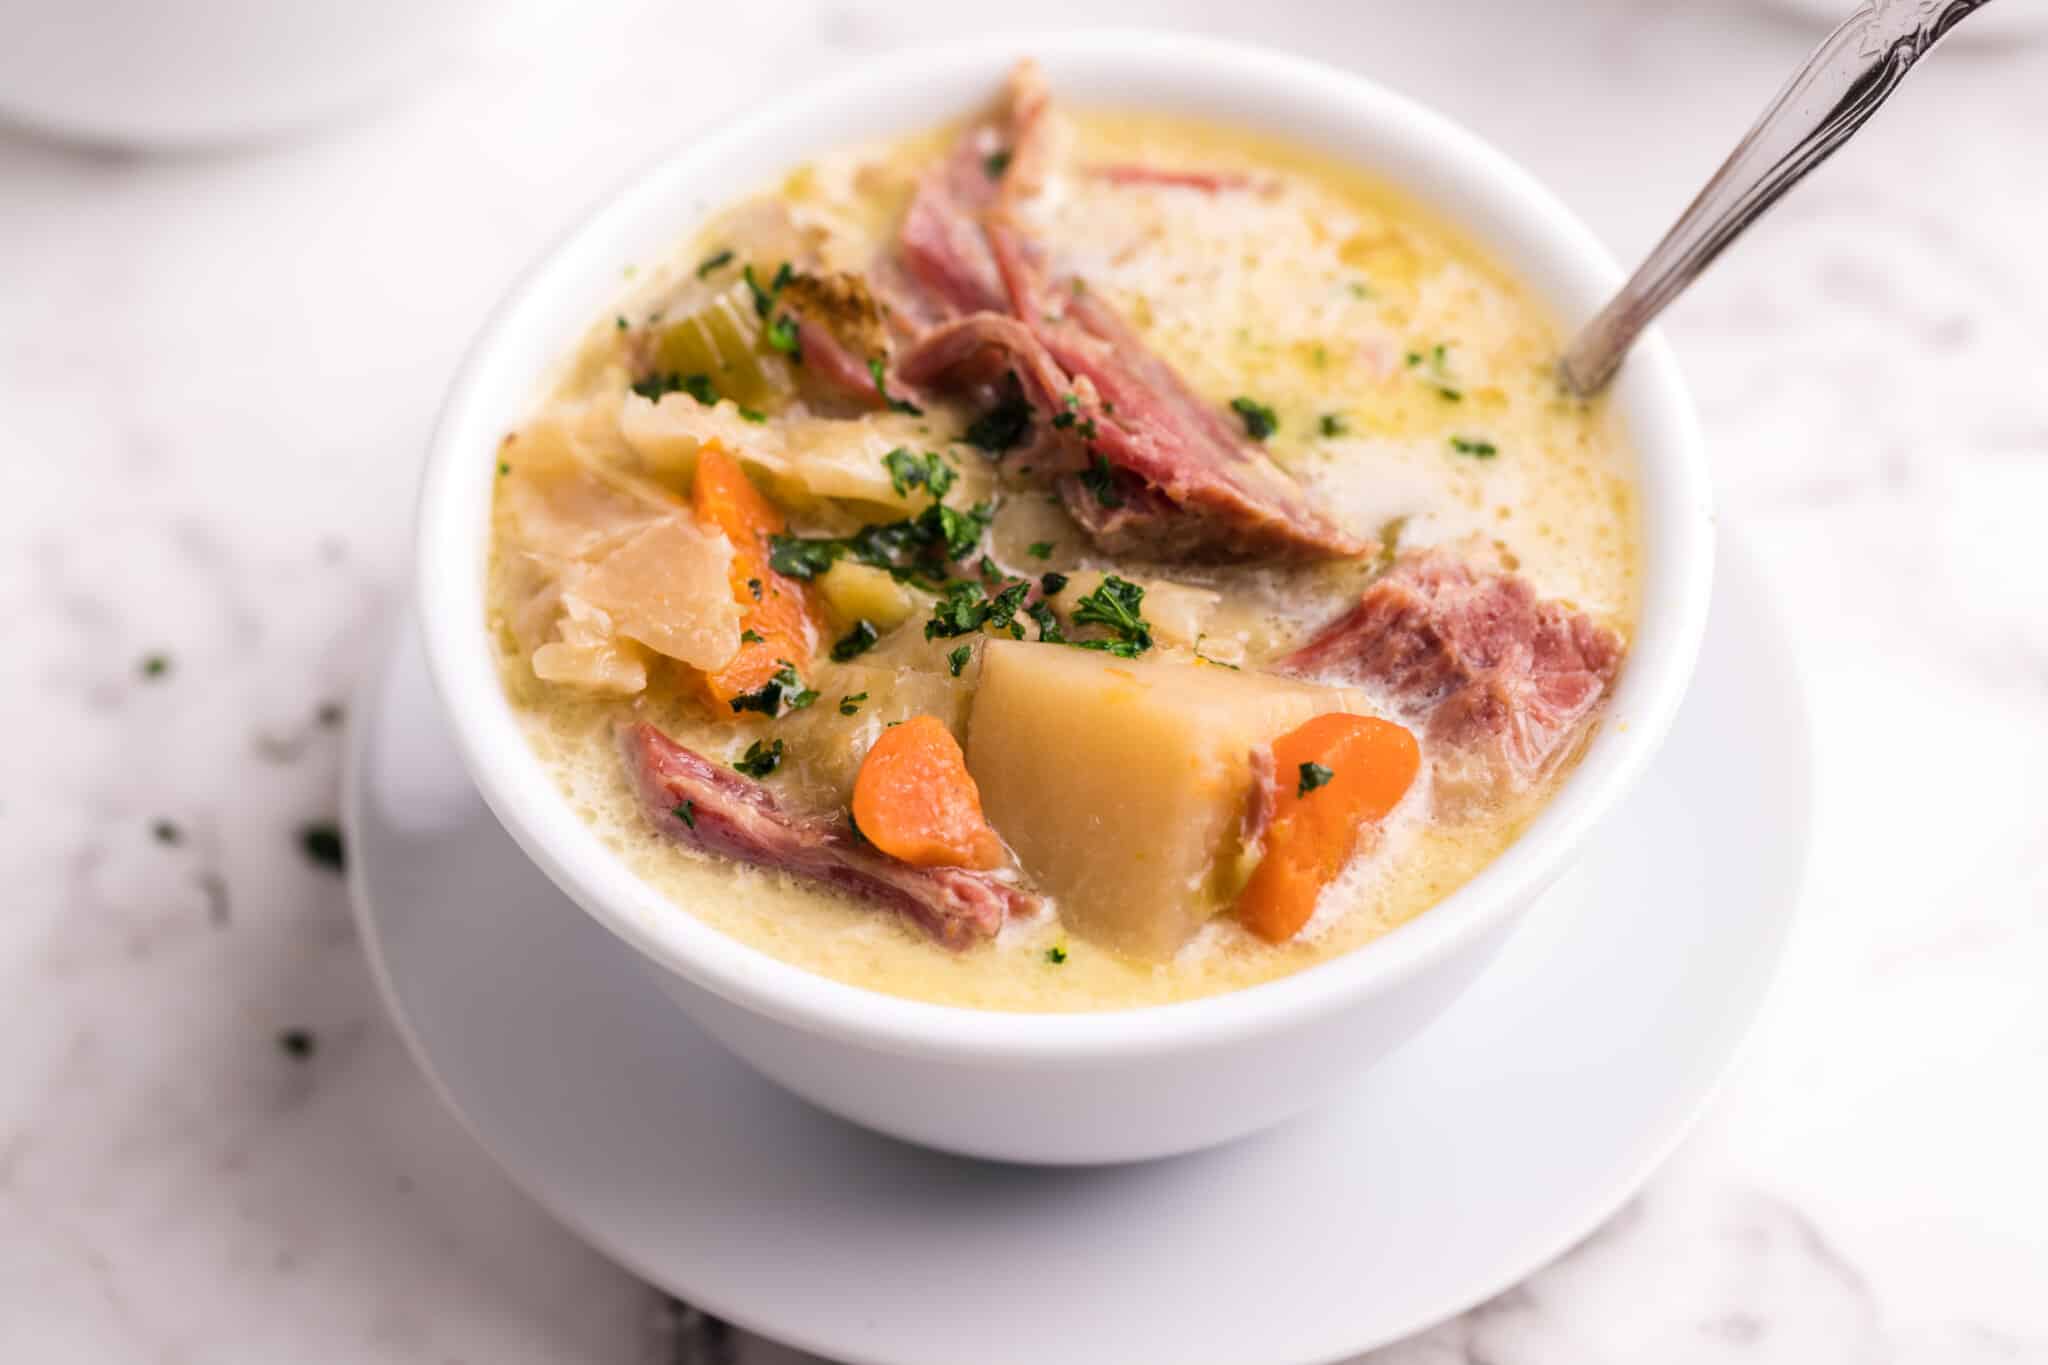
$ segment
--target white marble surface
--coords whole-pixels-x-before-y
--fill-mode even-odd
[[[730,1358],[509,1188],[428,1092],[379,1008],[334,875],[302,856],[300,828],[333,817],[339,736],[319,710],[346,693],[401,586],[414,466],[444,381],[483,309],[558,228],[658,148],[781,84],[917,37],[979,26],[969,6],[762,2],[739,7],[552,6],[505,16],[426,89],[355,124],[275,148],[154,160],[73,151],[0,132],[0,682],[10,742],[0,766],[0,993],[0,1360],[650,1363]],[[1748,1054],[1696,1135],[1607,1230],[1496,1302],[1375,1358],[1381,1365],[2048,1361],[2048,820],[2048,574],[2040,530],[2048,505],[2048,51],[1951,46],[1870,131],[1720,265],[1671,320],[1712,440],[1728,512],[1766,557],[1802,649],[1819,767],[1811,884],[1779,988]],[[1173,22],[1322,54],[1434,101],[1531,163],[1626,257],[1643,251],[1814,35],[1762,8],[1619,0],[1553,5],[1057,4],[1033,7],[1048,22]],[[311,1031],[310,1057],[279,1047],[286,1029]]]

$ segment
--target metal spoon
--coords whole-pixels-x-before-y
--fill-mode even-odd
[[[1957,24],[1990,0],[1868,0],[1814,51],[1703,190],[1606,307],[1576,334],[1558,366],[1566,389],[1588,398],[1605,387],[1638,336],[1738,235],[1860,128],[1890,95],[1914,64]]]

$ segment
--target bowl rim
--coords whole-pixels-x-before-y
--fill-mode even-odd
[[[1714,550],[1712,489],[1697,419],[1671,349],[1655,329],[1639,341],[1609,398],[1635,451],[1642,564],[1640,613],[1630,655],[1605,718],[1573,773],[1510,846],[1453,894],[1380,938],[1284,977],[1196,1000],[1074,1013],[1014,1012],[913,1000],[838,981],[768,955],[691,914],[634,874],[567,805],[527,741],[500,684],[485,625],[484,590],[495,451],[558,360],[622,291],[622,270],[664,241],[672,251],[692,222],[676,206],[694,199],[697,217],[714,205],[691,187],[746,150],[792,144],[792,162],[823,147],[928,125],[986,98],[1018,55],[1030,54],[1083,104],[1172,109],[1281,134],[1367,166],[1483,244],[1563,319],[1590,316],[1623,276],[1593,233],[1521,165],[1448,118],[1367,78],[1308,59],[1232,41],[1128,28],[1089,31],[985,37],[909,49],[791,94],[689,139],[641,170],[547,249],[490,314],[459,368],[431,437],[417,508],[415,586],[430,672],[469,772],[490,808],[527,855],[579,906],[646,957],[730,1003],[796,1028],[889,1052],[1017,1066],[1089,1064],[1232,1044],[1347,1009],[1486,939],[1490,928],[1535,900],[1648,765],[1681,704],[1704,633]]]

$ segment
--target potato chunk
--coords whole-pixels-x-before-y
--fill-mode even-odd
[[[967,756],[989,819],[1042,889],[1057,897],[1061,919],[1072,932],[1133,958],[1161,961],[1176,952],[1205,920],[1226,907],[1218,858],[1235,858],[1237,831],[1251,783],[1250,753],[1319,713],[1338,711],[1373,714],[1362,693],[1185,660],[1154,658],[1128,660],[1058,645],[992,640],[984,648],[979,687],[970,717]]]
[[[883,569],[843,559],[830,567],[816,582],[836,622],[843,628],[865,619],[882,631],[892,630],[910,617],[916,609],[916,600],[908,589]]]

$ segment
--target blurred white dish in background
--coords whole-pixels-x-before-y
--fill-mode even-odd
[[[486,10],[482,0],[350,0],[346,3],[309,3],[305,0],[0,0],[0,116],[73,139],[129,147],[178,147],[250,140],[319,122],[395,90],[428,70]]]

